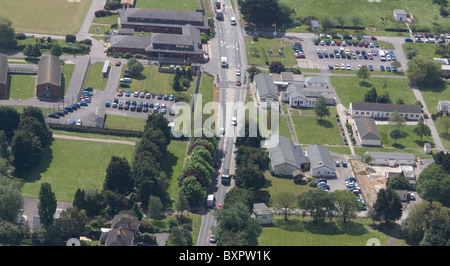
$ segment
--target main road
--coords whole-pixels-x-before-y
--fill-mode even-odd
[[[225,134],[220,140],[215,159],[220,165],[220,171],[213,178],[212,185],[207,194],[215,194],[215,207],[207,208],[202,218],[202,223],[197,243],[198,246],[206,246],[215,245],[209,242],[209,231],[217,224],[213,214],[216,204],[223,203],[227,191],[232,187],[233,181],[230,186],[222,186],[220,176],[223,173],[234,174],[234,146],[237,127],[231,125],[231,117],[238,117],[236,108],[234,108],[235,104],[240,102],[245,103],[245,97],[247,93],[247,80],[246,76],[247,62],[246,58],[244,34],[243,29],[240,24],[237,3],[235,3],[236,10],[233,10],[230,0],[222,1],[224,8],[224,18],[220,20],[215,20],[217,41],[217,51],[212,51],[214,60],[218,65],[216,76],[220,89],[220,102],[221,108],[219,114],[218,121],[219,127],[225,128]],[[220,57],[226,57],[228,62],[228,67],[221,67]],[[236,25],[231,25],[231,17],[236,17]],[[238,69],[242,75],[239,76],[235,74]],[[241,81],[242,85],[236,85],[237,80]],[[211,0],[213,5],[215,0]]]

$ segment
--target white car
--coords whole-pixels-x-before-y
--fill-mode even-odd
[[[76,125],[81,126],[82,124],[82,120],[80,119],[78,119],[76,123]]]
[[[236,71],[236,76],[240,76],[241,74],[240,70],[238,68]]]
[[[342,63],[341,66],[341,70],[345,70],[346,68],[344,63]]]
[[[412,192],[410,195],[410,200],[415,200],[415,196]]]
[[[347,66],[347,70],[351,70],[351,67],[348,63]]]

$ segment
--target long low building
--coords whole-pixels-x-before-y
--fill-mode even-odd
[[[312,177],[335,177],[336,175],[335,166],[335,162],[334,162],[328,149],[324,146],[319,145],[315,144],[306,147],[306,151],[310,161],[310,171]]]
[[[369,118],[363,117],[365,118],[355,118],[354,120],[356,128],[361,145],[366,146],[381,146],[382,142],[381,136],[378,130],[374,120],[373,118]]]
[[[360,102],[351,102],[349,108],[349,112],[353,118],[362,117],[367,117],[377,119],[389,119],[394,111],[398,111],[402,117],[406,120],[420,120],[422,116],[421,106],[417,105],[395,104],[376,103]]]
[[[272,147],[268,148],[269,156],[275,176],[292,176],[294,171],[298,170],[305,171],[309,170],[309,166],[310,162],[309,158],[304,155],[303,151],[301,146],[297,146],[291,141],[287,138],[280,135],[276,135],[278,142],[276,147]]]
[[[0,54],[0,98],[5,97],[7,96],[8,78],[8,60],[6,55]]]
[[[370,164],[373,165],[379,165],[395,167],[401,165],[411,165],[411,166],[415,165],[415,155],[411,153],[402,153],[380,152],[367,152],[363,155],[370,155],[373,160]]]

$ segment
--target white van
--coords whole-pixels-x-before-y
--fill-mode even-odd
[[[130,78],[121,78],[120,81],[121,82],[131,83],[132,82]]]
[[[235,17],[231,17],[230,22],[231,20],[231,25],[236,25],[236,21]]]
[[[231,125],[236,126],[237,124],[237,118],[236,117],[232,117],[231,121]]]
[[[227,66],[228,68],[227,58],[228,57],[221,57],[221,66],[226,68]]]

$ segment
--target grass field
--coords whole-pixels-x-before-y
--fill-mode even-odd
[[[336,108],[331,106],[330,111],[330,117],[323,117],[322,121],[318,116],[312,115],[291,115],[294,126],[298,140],[299,144],[317,144],[326,145],[324,144],[333,145],[342,145],[344,144],[341,136],[339,130],[334,114],[336,114]]]
[[[289,216],[288,221],[284,221],[284,216],[275,215],[273,221],[274,226],[264,226],[262,234],[258,239],[259,246],[366,246],[368,239],[375,238],[380,241],[381,246],[385,246],[390,236],[381,231],[374,229],[372,223],[372,219],[351,219],[345,224],[340,220],[336,219],[329,221],[314,223],[310,217],[303,218],[297,215],[293,215]]]
[[[177,178],[181,173],[184,165],[184,161],[187,147],[187,143],[184,141],[172,140],[167,149],[167,154],[165,152],[162,166],[163,170],[167,173],[167,178],[170,178],[170,183],[168,191],[171,199],[173,203],[172,208],[174,208],[174,204],[178,196],[178,182]]]
[[[177,92],[173,90],[172,86],[174,74],[168,73],[162,73],[158,72],[158,67],[153,65],[151,66],[145,64],[144,70],[141,75],[132,79],[132,83],[130,83],[130,88],[124,88],[133,92],[136,91],[146,91],[157,94],[160,93],[164,95],[167,94],[174,94]],[[191,82],[191,86],[188,90],[179,92],[191,99],[189,102],[192,100],[192,96],[194,93],[194,88],[196,80],[196,76],[193,76],[193,81]],[[124,70],[128,68],[127,64],[123,64],[121,77],[123,77]]]
[[[21,75],[17,74],[15,75],[11,75],[11,81],[9,98],[15,100],[26,100],[35,96],[35,90],[36,76],[32,75]]]
[[[108,114],[105,123],[105,127],[107,128],[111,128],[124,130],[143,131],[145,127],[146,121],[145,119],[140,118],[123,116],[119,115],[112,115]]]
[[[75,193],[78,188],[85,189],[102,189],[106,173],[106,169],[112,156],[115,155],[127,158],[130,163],[132,162],[132,156],[134,152],[135,146],[121,144],[85,141],[60,139],[55,139],[49,149],[45,150],[41,161],[38,166],[23,175],[25,182],[22,191],[23,196],[37,198],[39,193],[40,186],[44,182],[50,183],[58,201],[73,201]]]
[[[423,148],[424,143],[428,142],[434,147],[433,137],[429,136],[424,136],[422,142],[420,141],[420,137],[414,134],[414,130],[415,126],[411,125],[404,126],[399,129],[408,135],[404,138],[398,139],[394,145],[395,140],[390,137],[389,133],[396,128],[391,125],[376,125],[379,131],[382,139],[383,146],[393,147],[410,148]]]
[[[75,66],[75,64],[72,64],[66,63],[62,65],[61,70],[64,76],[64,95],[66,95],[68,86],[69,86],[70,81],[72,77]]]
[[[348,108],[351,101],[352,102],[362,102],[366,93],[373,87],[375,87],[378,95],[380,95],[386,92],[389,94],[391,102],[394,103],[399,99],[403,100],[405,104],[415,104],[417,101],[405,78],[391,78],[371,77],[365,81],[364,87],[360,85],[361,79],[356,77],[340,76],[330,76],[330,81],[344,106]],[[386,88],[382,89],[384,81],[386,84]]]
[[[320,19],[328,18],[336,25],[338,25],[334,17],[339,15],[344,17],[346,22],[345,26],[352,26],[351,17],[357,15],[363,19],[362,26],[366,27],[373,26],[382,29],[392,27],[404,27],[404,23],[395,23],[393,15],[394,9],[405,9],[407,13],[412,13],[414,20],[411,26],[427,27],[432,28],[432,23],[436,22],[444,26],[448,26],[446,19],[439,16],[439,6],[432,3],[432,0],[415,0],[393,1],[387,1],[383,0],[379,1],[357,0],[280,0],[280,3],[284,3],[288,5],[290,9],[294,9],[295,13],[294,17],[303,18],[310,16],[314,16]],[[389,19],[382,20],[381,17]]]
[[[153,9],[174,10],[194,11],[199,8],[200,8],[200,5],[199,0],[172,0],[168,1],[152,0],[140,0],[136,1],[136,8],[149,8]]]
[[[93,0],[80,0],[80,2],[64,0],[49,0],[36,2],[31,0],[16,0],[12,1],[8,0],[0,0],[0,15],[8,18],[14,23],[12,25],[16,32],[23,32],[49,34],[60,34],[58,35],[75,34],[79,30]]]
[[[450,133],[446,131],[444,127],[441,122],[440,117],[438,117],[434,122],[435,125],[440,137],[443,144],[446,149],[450,149]]]
[[[85,88],[86,86],[90,86],[92,87],[96,90],[104,90],[106,87],[108,80],[108,79],[103,77],[102,75],[102,71],[104,64],[104,62],[96,62],[92,64],[91,63],[87,77],[85,83]]]
[[[266,57],[269,65],[274,61],[278,61],[282,63],[286,67],[297,66],[297,62],[294,56],[294,52],[292,48],[291,43],[283,41],[279,39],[275,39],[259,38],[256,42],[250,37],[245,39],[247,51],[248,59],[248,65],[266,65]],[[283,45],[283,49],[284,57],[281,57],[278,53],[278,51]],[[269,50],[273,50],[272,54],[269,54]]]

